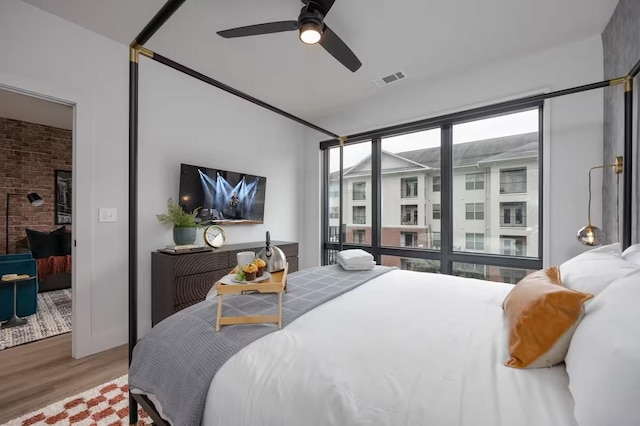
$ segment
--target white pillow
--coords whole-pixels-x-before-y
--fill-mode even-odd
[[[628,247],[622,254],[622,255],[625,260],[633,262],[639,265],[640,265],[640,244],[636,244]]]
[[[640,265],[623,259],[619,243],[615,243],[590,250],[572,258],[560,265],[561,282],[565,287],[585,293],[589,293],[596,296],[615,280],[640,270]]]
[[[569,387],[575,402],[575,416],[579,426],[597,426],[610,425],[623,426],[640,425],[640,272],[615,281],[586,306],[586,315],[575,331],[565,358],[566,368],[569,378]]]

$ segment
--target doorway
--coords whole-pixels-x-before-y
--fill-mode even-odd
[[[15,285],[15,289],[10,285],[0,286],[1,297],[0,320],[3,324],[0,330],[0,351],[69,333],[66,339],[58,339],[61,345],[67,345],[71,355],[72,330],[73,270],[72,266],[73,224],[73,140],[74,106],[68,103],[56,102],[18,91],[0,87],[0,173],[4,178],[0,184],[5,215],[1,234],[3,243],[0,248],[0,275],[23,274],[34,278]]]

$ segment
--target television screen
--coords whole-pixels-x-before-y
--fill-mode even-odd
[[[200,207],[197,217],[198,221],[208,221],[225,222],[229,221],[259,223],[263,224],[266,182],[266,178],[248,174],[185,164],[181,164],[179,199],[183,208],[188,212]]]

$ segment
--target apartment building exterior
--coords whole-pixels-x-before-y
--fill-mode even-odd
[[[457,144],[453,145],[453,247],[455,251],[476,252],[528,257],[538,257],[539,208],[538,201],[538,133],[528,133],[512,136]],[[441,247],[441,208],[440,147],[404,152],[382,152],[381,165],[382,182],[381,241],[383,246],[415,248],[438,251]],[[369,156],[343,172],[343,237],[345,243],[371,244],[371,161]],[[470,276],[488,277],[494,274],[499,281],[513,282],[523,277],[526,271],[475,265],[459,265],[457,272]],[[340,228],[339,211],[339,173],[330,174],[329,189],[329,234],[331,242],[337,242]],[[438,268],[427,260],[384,257],[382,264],[410,269],[430,271]]]

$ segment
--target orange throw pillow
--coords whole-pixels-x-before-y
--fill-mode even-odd
[[[573,332],[584,315],[583,304],[594,296],[566,288],[561,285],[559,268],[554,266],[528,275],[515,285],[503,302],[503,306],[509,326],[509,350],[511,358],[504,365],[516,368],[529,368],[550,367],[563,361],[568,350]]]

